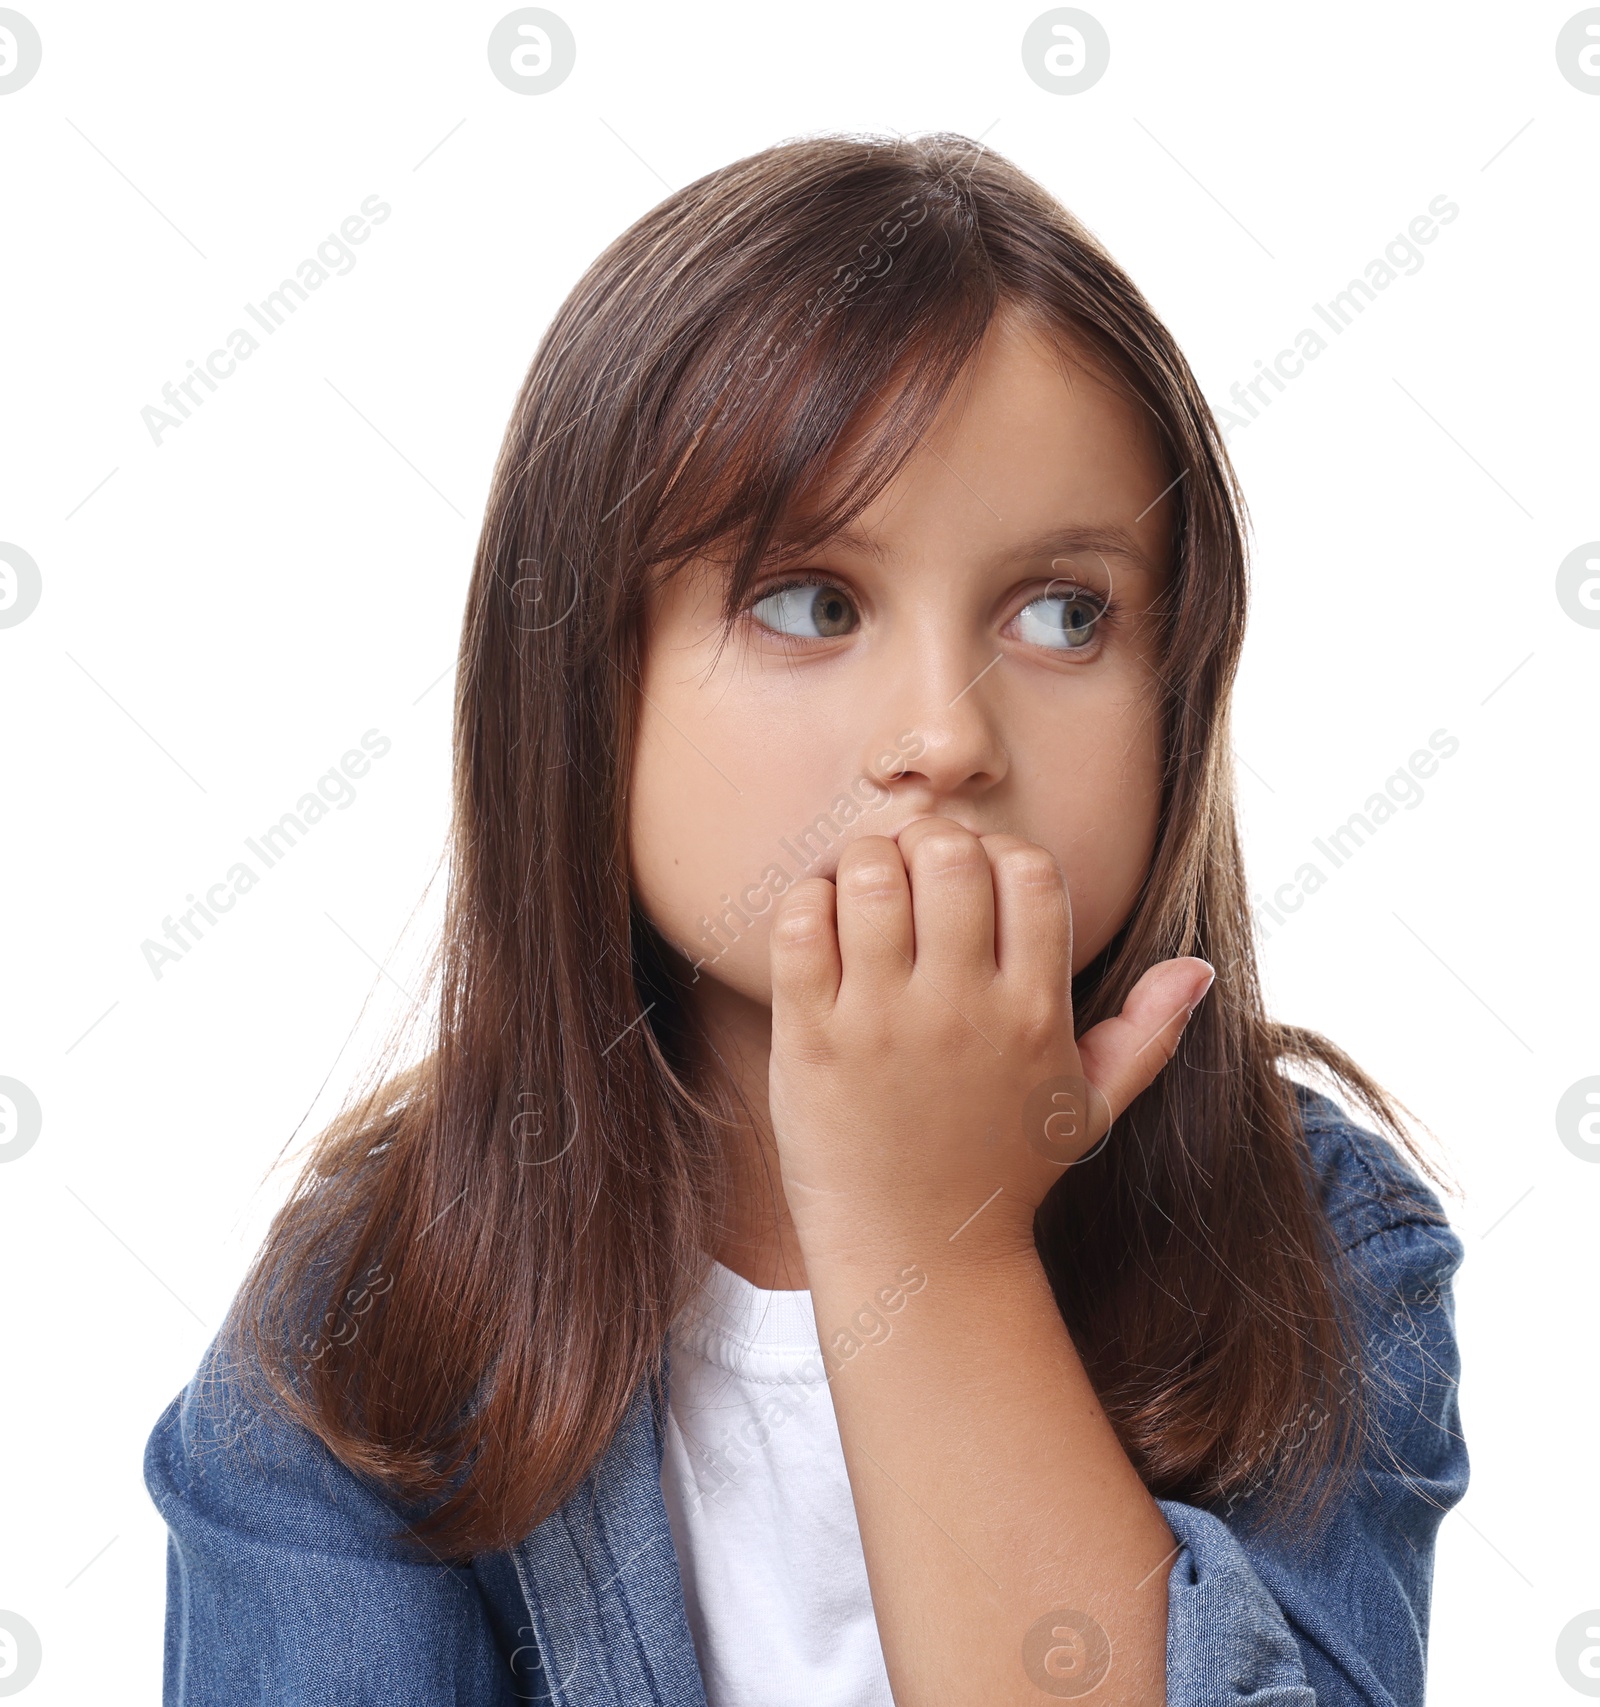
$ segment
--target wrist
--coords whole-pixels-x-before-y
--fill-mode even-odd
[[[940,1267],[1036,1261],[1033,1224],[1041,1191],[1030,1169],[1040,1159],[1018,1143],[980,1159],[969,1154],[958,1174],[940,1178],[933,1158],[925,1166],[904,1151],[892,1164],[879,1153],[893,1152],[892,1140],[858,1132],[848,1155],[823,1167],[801,1150],[793,1155],[779,1139],[781,1175],[789,1215],[808,1263],[878,1271],[887,1263],[917,1258],[937,1262]]]
[[[810,1285],[815,1289],[818,1277],[859,1289],[884,1282],[912,1264],[928,1275],[959,1277],[967,1275],[1042,1271],[1033,1235],[1033,1212],[1016,1199],[1009,1203],[1001,1195],[964,1217],[912,1215],[905,1212],[794,1219]]]
[[[999,1323],[1006,1323],[1013,1332],[1036,1311],[1059,1329],[1060,1320],[1047,1275],[1031,1243],[1023,1251],[1012,1240],[962,1246],[962,1239],[929,1241],[908,1237],[900,1242],[806,1251],[805,1260],[820,1352],[830,1383],[843,1372],[865,1366],[886,1370],[891,1362],[872,1349],[892,1340],[898,1345],[991,1346]]]

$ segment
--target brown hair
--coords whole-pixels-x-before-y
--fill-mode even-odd
[[[1265,1017],[1233,806],[1228,706],[1248,601],[1242,498],[1208,406],[1174,339],[1100,244],[1044,190],[999,155],[961,136],[912,139],[826,136],[778,145],[706,175],[649,210],[595,261],[556,314],[528,370],[494,474],[465,612],[456,685],[454,803],[446,916],[434,963],[425,1058],[372,1079],[324,1132],[230,1311],[228,1330],[278,1403],[343,1461],[424,1514],[412,1533],[440,1555],[461,1558],[513,1544],[569,1497],[610,1441],[643,1378],[657,1384],[668,1323],[702,1276],[727,1193],[714,1085],[693,1082],[685,967],[632,901],[625,812],[649,578],[712,552],[727,556],[727,618],[774,551],[803,551],[855,517],[912,452],[1001,308],[1020,308],[1068,339],[1149,418],[1176,495],[1158,694],[1167,751],[1153,864],[1122,931],[1073,982],[1078,1030],[1116,1013],[1139,975],[1158,959],[1200,954],[1219,969],[1174,1058],[1093,1161],[1069,1171],[1038,1210],[1035,1236],[1063,1314],[1125,1448],[1155,1494],[1225,1501],[1273,1472],[1279,1510],[1330,1492],[1362,1436],[1356,1335],[1283,1057],[1320,1065],[1410,1148],[1387,1095],[1328,1039]],[[851,478],[800,533],[792,520],[842,439],[875,400],[887,406]]]

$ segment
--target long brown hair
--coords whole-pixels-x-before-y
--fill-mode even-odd
[[[727,1194],[716,1086],[695,1079],[686,965],[636,908],[626,854],[626,810],[648,582],[708,553],[727,560],[727,619],[774,551],[804,551],[856,516],[915,448],[1002,307],[1052,326],[1117,385],[1152,424],[1176,499],[1158,695],[1166,748],[1159,835],[1150,873],[1121,932],[1073,982],[1078,1030],[1117,1012],[1141,972],[1164,957],[1203,955],[1219,972],[1172,1061],[1094,1160],[1068,1172],[1038,1211],[1035,1238],[1068,1325],[1127,1451],[1154,1493],[1197,1501],[1228,1500],[1275,1472],[1275,1507],[1326,1497],[1362,1439],[1358,1339],[1283,1059],[1300,1058],[1343,1084],[1409,1149],[1391,1099],[1330,1041],[1264,1015],[1233,803],[1228,707],[1246,617],[1247,569],[1242,499],[1210,410],[1172,336],[1097,240],[1040,187],[991,149],[946,133],[915,139],[827,136],[786,143],[714,171],[656,205],[597,258],[555,316],[528,370],[493,477],[460,638],[448,892],[419,1061],[374,1075],[322,1134],[231,1310],[227,1331],[284,1412],[422,1516],[413,1534],[443,1557],[509,1546],[566,1500],[610,1441],[643,1378],[660,1387],[666,1328],[702,1275]],[[793,519],[843,437],[875,401],[886,406],[849,480],[799,528]]]

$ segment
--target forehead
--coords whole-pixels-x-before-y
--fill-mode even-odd
[[[1173,512],[1172,484],[1154,427],[1142,405],[1066,334],[1014,313],[999,316],[941,413],[890,482],[830,543],[882,565],[948,551],[1001,563],[1090,549],[1120,557],[1130,568],[1158,576],[1166,572]],[[825,497],[847,478],[887,404],[877,404],[841,444],[818,488]]]
[[[998,571],[1025,564],[1035,572],[1055,557],[1097,552],[1114,578],[1128,577],[1152,593],[1168,575],[1177,489],[1148,412],[1075,337],[1032,314],[1009,308],[998,313],[932,425],[921,434],[892,478],[848,523],[803,551],[784,542],[803,539],[845,488],[879,438],[893,394],[877,398],[840,438],[824,466],[790,503],[769,557],[773,568],[810,560],[818,550],[876,568],[946,565]],[[728,565],[713,552],[672,579],[708,590],[725,576]]]

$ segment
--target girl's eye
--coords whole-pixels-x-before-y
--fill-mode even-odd
[[[855,613],[847,595],[835,585],[822,582],[794,582],[767,593],[748,608],[763,625],[791,638],[832,638],[850,632],[855,625]]]
[[[1108,601],[1081,588],[1069,588],[1037,597],[1023,608],[1017,619],[1022,637],[1032,643],[1062,651],[1085,649],[1093,644],[1097,636],[1097,626],[1108,610]]]

